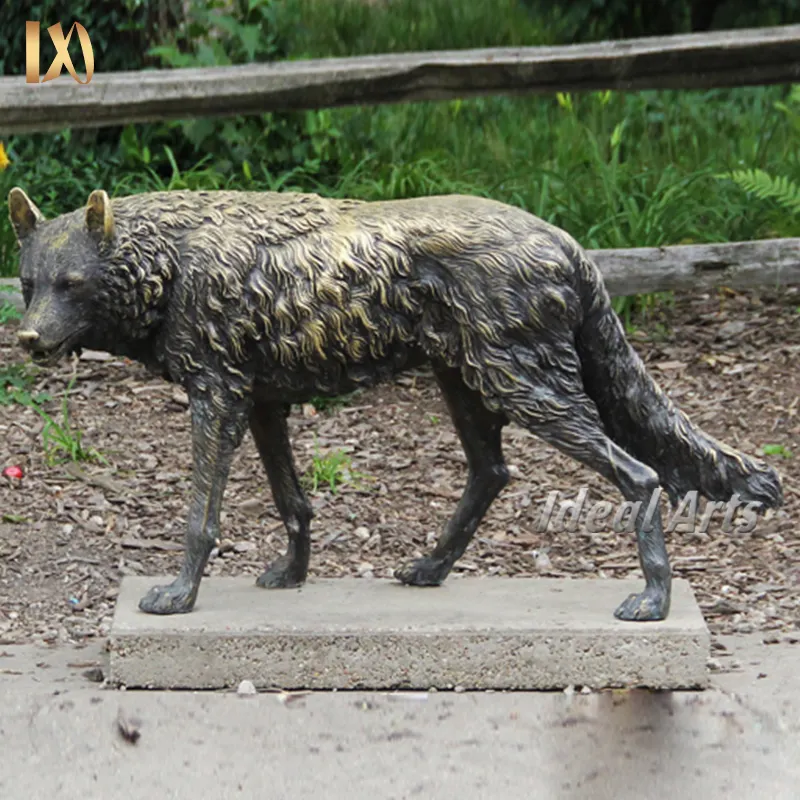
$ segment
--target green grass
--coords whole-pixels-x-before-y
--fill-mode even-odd
[[[11,524],[23,524],[29,522],[28,518],[21,515],[10,513],[3,513],[0,517],[0,521]]]
[[[302,477],[302,482],[309,491],[316,492],[326,486],[334,495],[344,483],[360,484],[366,476],[352,469],[350,456],[340,450],[334,450],[322,455],[317,448],[312,458],[312,462]]]
[[[22,314],[17,309],[15,305],[6,300],[0,299],[0,325],[4,325],[11,321],[16,321],[22,319]]]
[[[441,50],[486,47],[554,44],[564,34],[553,23],[552,15],[544,17],[533,14],[518,0],[494,0],[490,3],[473,0],[454,2],[450,0],[393,0],[389,3],[369,3],[362,0],[289,0],[284,2],[276,20],[284,36],[288,35],[294,57],[346,56],[375,53]]]
[[[51,396],[46,393],[31,393],[37,374],[37,370],[29,364],[19,363],[0,366],[0,406],[15,403],[26,406],[33,406],[50,400]]]
[[[166,188],[298,189],[371,200],[459,192],[489,196],[525,208],[571,232],[586,248],[616,248],[741,240],[800,235],[800,215],[792,209],[793,187],[800,185],[800,97],[781,86],[708,91],[562,94],[550,97],[487,97],[470,99],[130,126],[121,131],[63,133],[11,139],[8,149],[11,165],[0,176],[0,194],[18,182],[47,214],[61,213],[84,203],[91,189],[101,186],[120,194]],[[210,63],[268,57],[323,57],[394,51],[540,44],[566,40],[574,34],[516,0],[485,3],[480,0],[393,0],[392,4],[313,0],[286,0],[279,4],[253,0],[246,25],[221,24],[221,41],[186,54],[174,42],[158,51],[165,63]],[[5,215],[0,215],[0,275],[16,271],[16,247]],[[616,308],[628,324],[663,301],[658,296],[616,300]],[[197,30],[208,30],[208,19]]]
[[[87,448],[83,443],[83,432],[74,426],[70,419],[68,400],[69,393],[74,385],[75,379],[70,382],[62,397],[60,418],[56,419],[43,409],[41,405],[53,399],[48,393],[32,391],[38,372],[37,368],[27,363],[19,363],[0,367],[0,406],[15,403],[29,407],[45,421],[42,431],[42,440],[46,463],[52,466],[60,463],[85,461],[106,463],[105,458],[95,448]]]
[[[83,443],[83,432],[74,426],[70,419],[68,398],[75,381],[73,377],[65,391],[62,399],[60,419],[55,419],[36,404],[32,405],[33,410],[42,417],[45,423],[42,433],[42,439],[46,462],[51,466],[67,462],[94,462],[107,463],[104,457],[96,449],[85,447]]]
[[[793,452],[788,448],[783,445],[777,444],[765,444],[762,448],[765,455],[780,456],[786,459],[790,459],[793,458]]]
[[[310,491],[317,492],[321,486],[327,486],[333,494],[345,480],[350,463],[350,458],[344,453],[338,450],[324,455],[317,453],[312,457],[312,462],[304,476],[305,482]]]
[[[0,325],[4,325],[11,321],[19,321],[23,315],[19,312],[14,304],[2,297],[2,293],[10,294],[15,290],[10,286],[0,285]]]

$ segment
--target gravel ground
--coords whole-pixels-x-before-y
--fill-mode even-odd
[[[70,420],[83,434],[83,445],[101,452],[107,462],[49,465],[44,458],[41,417],[20,404],[0,405],[0,466],[20,465],[25,478],[0,482],[0,644],[40,641],[80,641],[107,633],[120,577],[127,574],[175,574],[180,562],[191,466],[188,413],[183,391],[151,377],[136,363],[85,353],[83,359],[37,374],[35,389],[55,397],[44,405],[55,418],[72,375],[77,378],[69,394]],[[776,296],[726,291],[698,296],[681,295],[640,324],[630,338],[664,388],[705,431],[751,454],[761,455],[764,445],[782,445],[783,452],[765,456],[783,475],[786,505],[764,516],[749,534],[725,533],[716,515],[705,532],[676,530],[667,536],[675,575],[690,580],[713,633],[764,631],[764,638],[796,640],[800,631],[800,291],[795,289]],[[291,429],[299,470],[309,470],[314,457],[341,451],[350,459],[350,477],[334,492],[324,485],[311,493],[315,514],[311,574],[321,576],[388,577],[398,564],[429,549],[455,505],[465,481],[465,460],[430,373],[423,371],[349,398],[346,405],[319,411],[308,405],[292,414]],[[505,449],[513,480],[491,508],[472,546],[455,568],[459,573],[613,578],[640,575],[633,535],[608,531],[540,532],[537,523],[550,490],[573,499],[582,485],[590,487],[590,500],[621,500],[612,486],[513,425],[506,429]],[[236,456],[226,496],[222,540],[207,573],[256,575],[284,548],[284,534],[252,442],[248,438]],[[22,360],[11,323],[0,328],[0,369]]]

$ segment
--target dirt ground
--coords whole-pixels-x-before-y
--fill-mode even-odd
[[[0,482],[0,643],[78,641],[107,633],[119,580],[124,574],[174,575],[180,564],[191,464],[186,395],[129,362],[97,356],[40,373],[35,388],[56,398],[45,405],[54,417],[73,372],[78,376],[68,399],[72,423],[83,432],[85,446],[98,450],[108,462],[49,466],[43,455],[41,418],[20,404],[0,405],[0,467],[20,465],[25,478]],[[697,296],[679,295],[673,305],[661,307],[631,335],[631,340],[666,391],[707,432],[753,455],[766,445],[781,445],[782,452],[764,456],[783,477],[786,506],[765,516],[750,533],[725,533],[717,514],[705,532],[677,530],[667,535],[675,575],[690,580],[713,633],[764,631],[765,640],[800,638],[800,289],[773,296],[723,291]],[[299,471],[307,472],[316,453],[346,452],[354,476],[334,492],[323,486],[311,494],[315,512],[311,574],[321,576],[389,577],[396,565],[429,549],[455,505],[465,479],[465,460],[431,376],[424,370],[349,399],[347,405],[317,412],[311,406],[295,410],[290,423]],[[632,533],[539,532],[537,524],[549,491],[559,490],[565,499],[574,498],[580,486],[590,486],[590,499],[622,500],[609,484],[513,425],[506,429],[505,449],[513,480],[492,507],[454,575],[537,575],[607,579],[640,575]],[[248,437],[237,455],[226,494],[222,541],[208,568],[208,574],[256,575],[283,550],[285,537],[253,444]],[[0,366],[21,361],[12,323],[0,328]]]

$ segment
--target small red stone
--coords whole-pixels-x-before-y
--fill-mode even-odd
[[[22,479],[24,474],[22,469],[18,466],[15,465],[4,468],[1,476],[14,479]]]

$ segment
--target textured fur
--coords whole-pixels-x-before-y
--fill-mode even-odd
[[[661,484],[674,502],[692,488],[717,501],[734,495],[770,507],[781,503],[780,483],[773,469],[699,432],[659,389],[627,342],[596,267],[570,235],[517,208],[475,197],[453,196],[370,203],[295,194],[215,192],[154,193],[111,200],[96,191],[85,208],[46,222],[21,190],[13,190],[8,203],[22,248],[20,269],[27,308],[20,340],[40,357],[53,357],[82,345],[135,357],[187,388],[192,404],[196,476],[208,471],[209,487],[198,479],[196,492],[213,495],[227,475],[226,459],[239,442],[248,417],[290,536],[288,559],[263,585],[295,585],[305,579],[305,567],[292,554],[292,543],[307,551],[308,505],[297,485],[290,454],[271,464],[269,441],[286,439],[277,421],[263,430],[255,420],[315,394],[336,394],[382,381],[410,366],[430,361],[450,407],[471,467],[467,492],[432,556],[397,572],[406,583],[440,583],[465,548],[485,510],[507,480],[498,431],[510,420],[526,427],[615,482],[628,498],[639,498]],[[637,535],[648,589],[617,614],[626,618],[662,618],[669,607],[669,572],[659,521],[655,533],[643,530]],[[190,596],[148,605],[147,609],[164,613],[191,609],[197,589],[194,584]],[[207,539],[219,528],[212,515],[198,523]],[[190,516],[189,545],[199,540]]]

